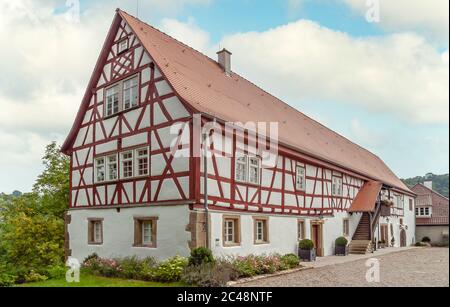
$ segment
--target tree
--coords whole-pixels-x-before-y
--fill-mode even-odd
[[[63,219],[69,203],[70,177],[70,158],[61,153],[60,149],[54,141],[46,147],[45,154],[43,158],[43,163],[45,167],[43,174],[39,175],[33,187],[33,192],[38,194],[40,197],[41,213],[47,215],[53,215]]]

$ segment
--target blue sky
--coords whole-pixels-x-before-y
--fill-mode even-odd
[[[447,173],[449,168],[448,79],[448,0],[413,1],[399,0],[395,3],[405,2],[404,7],[400,7],[391,1],[381,0],[380,23],[368,23],[365,17],[367,10],[364,0],[275,0],[271,1],[251,0],[140,0],[140,18],[213,57],[219,46],[232,49],[234,70],[303,112],[380,156],[401,177],[423,175],[428,172]],[[0,139],[5,145],[0,149],[6,157],[1,163],[0,192],[10,192],[15,189],[28,191],[42,168],[39,160],[43,152],[43,146],[54,139],[61,144],[69,130],[105,35],[114,14],[114,8],[120,7],[132,14],[136,13],[136,0],[80,0],[81,15],[79,23],[70,23],[62,18],[68,11],[66,1],[52,0],[39,1],[17,0],[14,5],[4,0],[7,9],[0,15],[0,31],[21,31],[13,41],[19,53],[7,54],[10,63],[3,63],[9,79],[0,78],[0,106],[7,111],[0,115]],[[41,37],[50,34],[45,40],[48,51],[35,54],[34,37]],[[13,84],[24,84],[25,89],[13,90]],[[29,67],[39,70],[40,74],[28,71]],[[274,50],[266,50],[273,40]]]

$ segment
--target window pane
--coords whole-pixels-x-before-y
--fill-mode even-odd
[[[131,108],[132,108],[138,105],[138,76],[133,78],[125,81],[124,84],[123,96],[124,108],[125,110]]]
[[[119,90],[118,85],[106,90],[106,115],[109,116],[115,114],[119,112],[119,96],[118,92]]]
[[[142,224],[142,236],[143,236],[142,240],[144,245],[148,245],[152,243],[152,222],[150,221],[144,221]]]
[[[139,176],[143,176],[148,175],[149,166],[148,149],[140,149],[142,150],[137,150],[137,169],[138,167],[137,174]]]
[[[117,157],[115,156],[111,156],[109,157],[108,158],[108,179],[111,180],[115,180],[118,178],[117,175]]]
[[[132,152],[122,153],[122,177],[124,178],[128,178],[133,177],[133,154]]]

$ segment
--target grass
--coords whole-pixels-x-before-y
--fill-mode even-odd
[[[186,285],[182,283],[169,283],[147,282],[141,281],[112,278],[101,277],[90,275],[82,275],[80,278],[80,283],[67,283],[65,278],[59,279],[53,279],[41,282],[31,283],[20,285],[17,287],[186,287]]]

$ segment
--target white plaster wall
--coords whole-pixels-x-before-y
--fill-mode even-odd
[[[185,230],[189,222],[189,210],[188,206],[182,206],[156,207],[135,208],[122,208],[119,213],[114,209],[108,209],[94,210],[90,209],[84,210],[73,210],[69,212],[73,220],[69,223],[70,245],[72,251],[72,255],[80,261],[82,261],[89,255],[96,253],[102,257],[123,257],[135,255],[139,257],[146,257],[151,256],[163,260],[176,255],[187,256],[190,254],[188,243],[191,238],[190,233]],[[157,225],[157,248],[153,249],[145,248],[134,248],[134,217],[159,217]],[[100,246],[88,245],[88,218],[104,218],[103,231],[104,243]]]
[[[353,214],[351,215],[346,212],[335,212],[333,218],[324,218],[323,235],[323,245],[325,257],[326,256],[334,255],[335,247],[335,240],[339,237],[344,236],[343,229],[344,219],[349,219],[349,236],[346,236],[349,242],[350,242],[357,227],[361,218],[361,214]]]
[[[219,257],[232,256],[244,256],[250,254],[255,254],[259,255],[277,253],[284,254],[293,253],[297,253],[298,225],[297,226],[298,217],[280,216],[269,216],[269,238],[270,244],[258,245],[254,245],[254,231],[253,216],[265,216],[262,214],[241,214],[241,245],[238,247],[223,247],[222,223],[223,215],[233,215],[232,212],[225,213],[219,212],[211,212],[210,215],[210,236],[211,248],[214,254]]]

